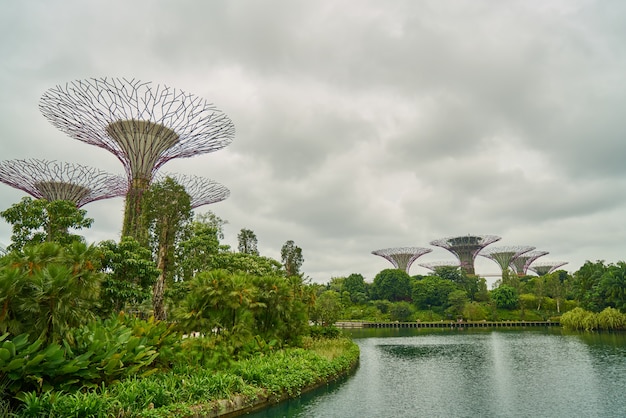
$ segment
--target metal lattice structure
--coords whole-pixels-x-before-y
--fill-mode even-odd
[[[0,181],[8,185],[25,192],[37,199],[44,199],[49,201],[60,200],[72,201],[78,208],[94,201],[121,196],[125,194],[127,187],[127,180],[123,176],[111,174],[91,167],[75,164],[35,159],[26,159],[24,160],[6,160],[0,162]]]
[[[5,246],[2,244],[0,244],[0,256],[6,255],[7,253],[7,251],[6,246]]]
[[[39,107],[44,116],[55,126],[73,138],[109,151],[119,159],[127,172],[129,185],[126,202],[122,235],[129,235],[142,240],[145,233],[141,224],[141,211],[142,197],[158,169],[173,158],[183,158],[216,151],[232,143],[235,131],[233,122],[223,113],[205,100],[180,90],[133,79],[105,78],[94,78],[75,81],[49,89],[41,98]]]
[[[513,261],[518,257],[523,254],[535,249],[533,246],[502,246],[498,247],[491,247],[483,249],[479,254],[479,255],[494,261],[501,269],[503,273],[509,269]]]
[[[547,251],[534,250],[536,251],[530,251],[522,254],[517,257],[511,262],[511,266],[518,275],[521,276],[527,275],[529,265],[539,258],[550,253]]]
[[[391,262],[395,268],[403,270],[409,273],[410,268],[414,261],[421,256],[432,251],[432,249],[419,247],[399,247],[397,248],[389,248],[372,251],[372,254],[380,256]]]
[[[534,263],[529,266],[528,269],[536,273],[539,277],[550,273],[556,270],[563,265],[567,264],[567,262],[559,261],[546,261],[544,262]]]
[[[191,199],[191,208],[193,209],[205,205],[219,202],[227,199],[230,195],[229,189],[222,185],[210,179],[202,177],[190,175],[166,173],[156,175],[156,181],[160,181],[170,177],[185,188]]]
[[[430,242],[431,245],[442,247],[455,255],[458,259],[460,263],[460,266],[467,274],[474,275],[475,273],[474,263],[476,255],[486,246],[501,239],[501,237],[493,235],[467,235],[465,236],[449,237],[436,240]]]
[[[452,260],[450,261],[435,261],[426,263],[422,263],[418,264],[420,266],[428,269],[432,271],[436,271],[437,268],[446,267],[460,267],[460,263],[458,261]]]

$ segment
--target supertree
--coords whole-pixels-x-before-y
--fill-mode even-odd
[[[491,247],[483,249],[479,254],[479,255],[492,260],[500,267],[502,272],[508,271],[512,262],[521,255],[536,248],[532,246],[501,246],[499,247]]]
[[[408,273],[413,262],[421,256],[432,251],[432,249],[417,247],[400,247],[396,248],[389,248],[372,251],[372,254],[380,256],[391,262],[395,268],[404,270]]]
[[[486,246],[501,239],[501,237],[493,235],[465,235],[467,236],[449,237],[436,240],[430,242],[431,245],[442,247],[453,253],[459,260],[461,268],[465,271],[466,274],[475,275],[474,261],[477,254]]]
[[[122,163],[127,173],[129,186],[126,198],[122,236],[131,235],[143,243],[147,234],[141,223],[142,197],[158,169],[173,158],[183,158],[219,150],[231,143],[234,136],[234,125],[226,115],[205,100],[180,90],[133,79],[104,78],[75,81],[49,89],[41,98],[39,107],[44,116],[55,126],[75,139],[103,148],[114,154]]]
[[[123,176],[115,175],[93,168],[75,164],[35,159],[26,159],[24,160],[6,160],[0,162],[0,181],[15,188],[22,190],[37,199],[44,199],[49,201],[60,200],[72,201],[77,207],[81,207],[91,202],[124,195],[127,187],[127,181]]]
[[[459,262],[455,260],[450,260],[452,261],[435,261],[427,263],[423,263],[417,264],[420,266],[428,269],[434,271],[438,268],[443,267],[459,267],[460,263]]]
[[[523,276],[527,274],[527,271],[530,264],[540,257],[541,257],[550,253],[546,251],[534,250],[536,251],[530,251],[520,255],[511,261],[511,266],[519,276]]]
[[[539,276],[542,276],[550,273],[554,271],[568,262],[558,261],[546,261],[544,262],[534,263],[529,266],[528,269],[534,272]]]
[[[191,208],[193,209],[205,205],[219,202],[228,198],[230,194],[229,189],[222,185],[214,181],[207,178],[197,176],[171,173],[159,173],[156,177],[157,181],[170,177],[185,188],[191,199]]]

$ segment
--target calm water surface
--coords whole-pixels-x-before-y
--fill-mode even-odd
[[[495,330],[464,331],[367,329],[351,331],[361,350],[360,366],[354,375],[336,384],[247,417],[527,417],[626,417],[626,334],[568,334],[559,329],[509,331]]]

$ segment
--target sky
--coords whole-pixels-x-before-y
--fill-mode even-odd
[[[530,245],[550,253],[536,261],[567,261],[563,269],[573,273],[588,260],[626,261],[626,2],[619,0],[494,0],[280,1],[50,0],[0,1],[0,160],[40,158],[86,165],[120,175],[124,168],[112,153],[69,137],[45,119],[38,108],[40,98],[48,89],[76,80],[105,77],[136,79],[177,88],[209,101],[231,118],[237,130],[232,144],[216,152],[168,162],[161,171],[206,177],[225,185],[232,192],[228,200],[195,209],[198,214],[209,210],[226,221],[224,243],[236,248],[238,232],[244,227],[256,233],[260,254],[280,260],[280,248],[290,239],[303,250],[302,272],[317,283],[359,272],[369,281],[392,264],[370,252],[391,247],[425,247],[434,250],[418,259],[409,272],[413,275],[430,272],[417,264],[455,259],[449,251],[429,244],[440,238],[472,234],[501,236],[492,246]],[[88,204],[84,207],[95,224],[83,234],[89,242],[120,238],[123,197]],[[0,183],[0,211],[19,201],[26,193]],[[476,273],[493,278],[501,271],[493,261],[478,256]],[[11,226],[0,218],[0,243],[10,243]]]

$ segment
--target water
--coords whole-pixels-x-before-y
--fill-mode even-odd
[[[249,416],[250,417],[511,417],[626,417],[626,334],[568,334],[557,328],[549,330],[479,330],[454,331],[405,329],[401,330],[379,329],[354,330],[353,335],[361,350],[360,366],[354,375],[326,388]]]

